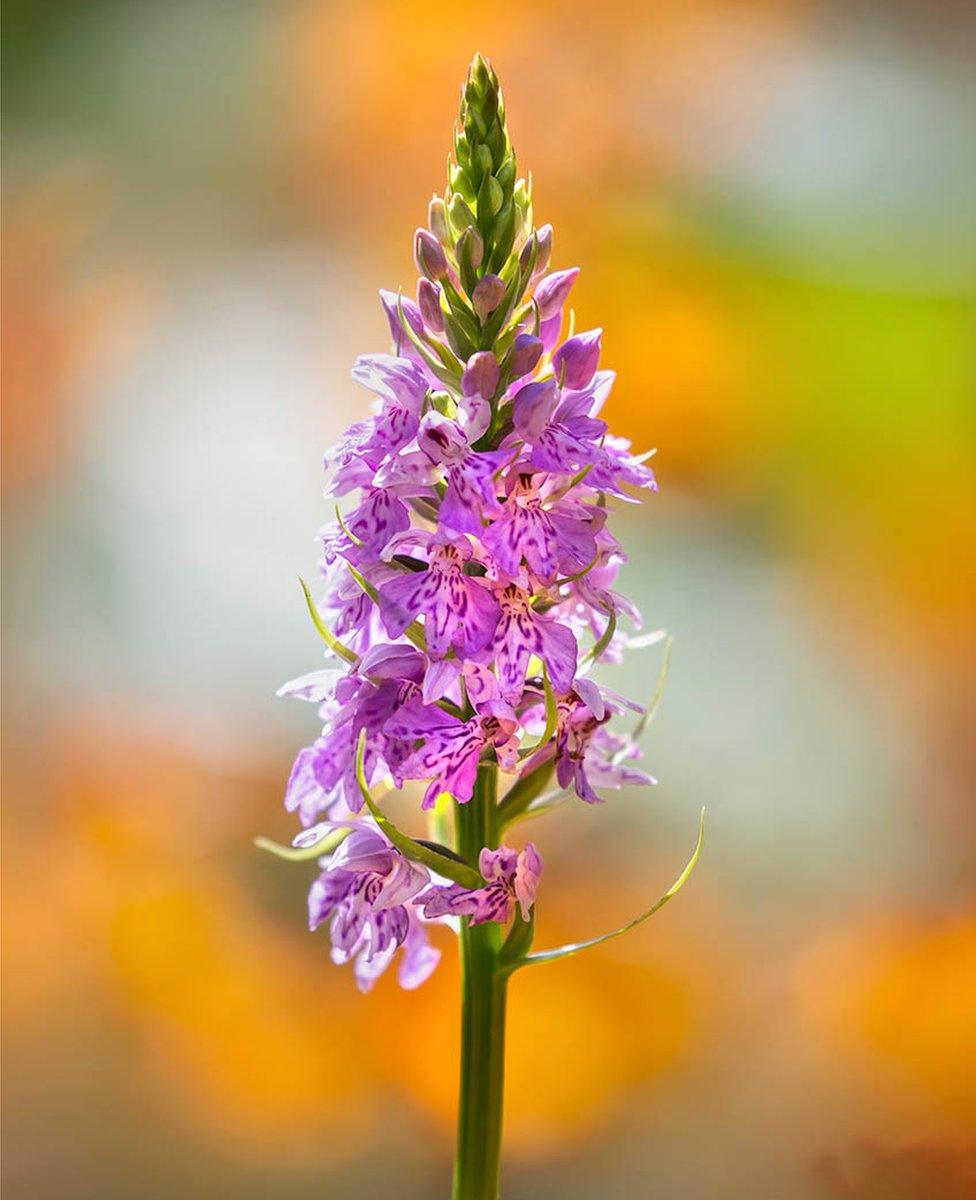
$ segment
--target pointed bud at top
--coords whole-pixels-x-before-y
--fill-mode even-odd
[[[441,292],[439,286],[423,276],[418,282],[417,293],[417,301],[424,323],[428,330],[437,333],[443,333],[445,328],[443,311],[441,307],[440,298]]]
[[[504,283],[499,276],[492,274],[487,274],[480,279],[475,286],[471,296],[472,305],[483,322],[490,314],[496,310],[504,297],[506,289]]]
[[[578,390],[590,383],[598,365],[601,347],[602,330],[598,328],[572,337],[558,347],[553,356],[553,366],[555,377],[561,386],[571,390]]]
[[[543,344],[540,338],[527,333],[521,333],[516,336],[509,359],[510,375],[513,380],[521,378],[535,369],[543,353]]]
[[[430,279],[437,280],[446,277],[448,273],[448,266],[445,252],[439,241],[426,229],[416,230],[414,250],[416,264],[419,271]]]
[[[540,281],[535,290],[534,297],[539,307],[541,319],[545,320],[561,310],[579,274],[579,268],[571,268],[550,274]]]
[[[445,201],[440,197],[435,195],[430,202],[428,213],[428,228],[434,236],[443,246],[450,246],[452,241],[449,230]]]
[[[492,399],[499,380],[499,366],[495,355],[490,351],[482,351],[470,356],[462,377],[462,389],[465,396],[479,395],[486,399]]]

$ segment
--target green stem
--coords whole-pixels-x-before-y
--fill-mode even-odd
[[[505,1018],[507,978],[497,971],[502,929],[495,921],[472,926],[463,918],[460,939],[462,982],[461,1065],[457,1144],[452,1200],[498,1200],[502,1126]],[[457,850],[474,867],[482,848],[497,846],[497,767],[493,764],[481,765],[471,802],[456,807]]]

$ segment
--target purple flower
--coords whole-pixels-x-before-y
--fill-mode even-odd
[[[501,278],[496,275],[489,274],[482,277],[476,284],[471,297],[472,306],[483,322],[501,303],[505,295],[506,287]]]
[[[393,638],[401,637],[408,626],[422,611],[428,650],[436,658],[444,658],[452,648],[464,654],[471,654],[483,648],[492,636],[500,614],[497,602],[482,580],[466,575],[462,569],[471,556],[470,544],[462,540],[435,543],[431,539],[429,560],[425,571],[401,573],[379,588],[379,611],[387,632]]]
[[[599,443],[607,428],[605,422],[587,416],[593,399],[586,391],[560,393],[554,379],[526,384],[515,396],[513,407],[513,420],[516,432],[531,448],[529,462],[538,469],[555,472],[570,473],[584,466],[598,463],[605,457]]]
[[[425,277],[418,279],[417,296],[417,304],[424,324],[428,330],[438,334],[444,333],[445,328],[443,312],[440,301],[441,290],[438,285]]]
[[[497,664],[499,685],[502,697],[511,703],[516,703],[522,696],[527,668],[531,655],[536,655],[544,662],[554,689],[560,694],[570,691],[576,670],[578,653],[576,639],[569,628],[534,611],[531,605],[532,595],[514,584],[508,584],[498,594],[501,613],[489,650]]]
[[[494,921],[505,925],[510,919],[517,902],[524,922],[529,920],[543,866],[542,858],[531,841],[519,854],[505,846],[495,850],[483,849],[479,857],[479,868],[487,883],[483,888],[467,889],[457,884],[433,886],[417,898],[427,918],[434,919],[447,916],[467,916],[471,925]]]
[[[561,311],[579,273],[579,268],[570,268],[547,275],[537,284],[534,295],[540,311],[540,316],[544,320],[553,316]]]
[[[402,739],[415,748],[397,766],[397,779],[431,779],[423,800],[423,808],[432,808],[441,792],[449,792],[460,804],[470,800],[479,762],[483,753],[491,747],[503,765],[513,769],[517,760],[515,734],[518,724],[514,711],[501,700],[488,700],[479,705],[475,716],[465,722],[438,707],[414,701],[402,707],[384,728],[388,736]]]
[[[388,490],[377,488],[364,489],[362,503],[345,518],[345,531],[338,526],[332,528],[323,539],[326,562],[330,561],[338,555],[355,564],[372,561],[381,557],[386,546],[394,536],[410,527],[410,518],[406,505]]]
[[[429,872],[396,852],[371,820],[364,817],[331,855],[320,860],[323,869],[311,887],[308,898],[309,928],[313,931],[329,920],[333,960],[339,964],[354,960],[354,972],[359,989],[367,993],[392,960],[398,948],[404,949],[398,970],[398,981],[406,990],[417,987],[426,980],[439,962],[440,952],[430,944],[413,899],[431,882]]]
[[[499,367],[497,357],[491,351],[480,351],[471,356],[467,364],[461,380],[463,394],[467,397],[479,396],[486,400],[490,400],[497,386],[499,378]]]
[[[493,513],[497,506],[495,476],[513,454],[506,450],[475,452],[470,449],[469,441],[459,424],[435,412],[429,412],[423,418],[417,442],[431,461],[445,467],[447,488],[440,507],[440,522],[445,529],[458,533],[481,534],[485,517]]]
[[[483,532],[481,539],[490,552],[497,568],[513,579],[518,577],[523,560],[534,576],[544,583],[552,583],[561,569],[566,574],[577,572],[592,562],[597,553],[596,534],[606,521],[606,510],[566,499],[547,505],[531,474],[519,474],[498,516]]]
[[[574,336],[563,343],[556,351],[553,357],[553,371],[561,386],[573,390],[585,388],[591,381],[598,365],[600,354],[602,329],[595,329]]]
[[[417,229],[415,236],[415,262],[419,271],[432,280],[444,279],[448,273],[448,264],[443,248],[437,238],[426,229]]]
[[[381,288],[380,295],[381,303],[388,322],[396,353],[422,367],[424,363],[422,358],[413,345],[404,330],[400,320],[399,311],[401,304],[405,320],[415,334],[422,337],[426,332],[423,317],[418,305],[408,298],[399,296],[393,292]]]
[[[511,379],[516,381],[533,372],[538,364],[544,351],[542,340],[538,337],[528,333],[521,333],[516,336],[512,349],[508,365]]]
[[[346,727],[319,738],[311,745],[300,750],[293,765],[285,790],[285,809],[297,813],[303,826],[308,827],[315,823],[323,813],[343,815],[356,811],[362,806],[361,796],[356,804],[357,787],[355,776],[355,746],[350,736],[350,729]],[[374,753],[370,766],[375,768],[376,760]]]
[[[589,803],[603,803],[594,786],[618,788],[627,784],[649,784],[655,782],[651,776],[618,760],[620,749],[630,744],[604,728],[613,710],[621,707],[618,700],[609,700],[590,679],[576,680],[573,691],[559,700],[555,750],[556,777],[560,788],[573,787],[579,797]],[[637,756],[627,753],[627,759]]]
[[[353,379],[374,393],[380,399],[380,408],[373,421],[370,433],[358,451],[378,463],[374,455],[394,452],[407,444],[416,433],[424,400],[431,385],[429,379],[421,368],[406,359],[387,355],[367,355],[358,357],[352,371]]]
[[[370,411],[327,452],[328,495],[341,498],[344,515],[321,532],[325,661],[279,691],[316,705],[322,733],[297,754],[284,801],[307,829],[302,847],[314,851],[319,826],[353,830],[325,861],[309,900],[312,925],[329,922],[336,961],[354,960],[364,990],[399,951],[401,978],[419,983],[437,960],[424,935],[423,917],[462,915],[475,924],[530,915],[542,865],[535,847],[486,849],[479,858],[484,886],[464,887],[433,878],[391,846],[366,813],[363,790],[383,781],[424,781],[422,807],[429,810],[443,792],[467,804],[481,772],[523,773],[544,762],[553,766],[556,782],[594,804],[602,788],[654,781],[638,767],[635,740],[608,727],[630,704],[586,678],[591,665],[617,659],[629,641],[617,618],[641,625],[638,610],[613,588],[624,550],[607,528],[611,505],[657,487],[651,470],[625,439],[614,437],[600,414],[615,377],[601,366],[601,329],[564,336],[564,317],[579,269],[550,270],[552,227],[531,228],[530,187],[514,178],[510,142],[497,133],[503,110],[489,96],[490,73],[479,59],[464,99],[465,113],[445,195],[435,196],[413,246],[418,275],[415,297],[380,292],[394,351],[357,358],[352,377],[371,393]],[[517,801],[492,818],[498,829],[519,806]],[[544,744],[527,751],[519,748],[545,731]],[[468,119],[485,102],[484,123]],[[548,727],[555,696],[555,730]]]

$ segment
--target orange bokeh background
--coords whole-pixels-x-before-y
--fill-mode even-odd
[[[603,325],[605,362],[619,372],[608,419],[641,448],[656,446],[661,495],[620,517],[628,593],[677,640],[666,698],[647,743],[655,791],[615,795],[599,810],[566,804],[533,832],[548,862],[538,937],[549,945],[618,925],[662,891],[687,857],[700,804],[710,808],[706,852],[682,897],[630,938],[513,981],[508,1069],[505,1200],[612,1197],[952,1200],[971,1194],[976,1113],[976,909],[974,903],[976,512],[971,97],[964,5],[761,3],[505,3],[474,12],[388,0],[175,4],[113,0],[35,5],[13,1],[5,13],[3,302],[5,1187],[12,1200],[86,1197],[443,1196],[448,1178],[457,1050],[457,965],[450,935],[431,983],[407,995],[387,978],[365,999],[302,923],[309,869],[260,857],[253,835],[290,836],[280,797],[293,753],[315,733],[309,714],[272,697],[278,683],[315,665],[293,578],[315,569],[314,530],[330,516],[321,494],[320,453],[366,406],[347,376],[355,353],[387,348],[376,289],[411,285],[410,235],[442,181],[458,85],[475,48],[499,69],[521,169],[533,171],[537,219],[555,224],[555,265],[584,267],[574,298],[578,326]],[[615,687],[640,697],[659,666],[648,649],[616,671]]]

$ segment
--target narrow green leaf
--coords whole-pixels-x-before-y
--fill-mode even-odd
[[[701,812],[699,835],[695,849],[689,861],[679,876],[664,895],[647,910],[629,922],[615,930],[582,942],[568,944],[552,950],[529,954],[511,968],[513,970],[523,966],[555,961],[570,956],[618,937],[628,932],[648,919],[657,912],[678,893],[691,874],[698,861],[703,845],[705,813],[704,807]]]
[[[662,699],[668,675],[673,642],[673,637],[668,636],[665,641],[662,662],[654,692],[644,712],[636,724],[630,739],[635,743],[640,740],[653,719]]]
[[[524,813],[529,806],[546,788],[553,775],[555,767],[555,758],[551,757],[517,779],[501,800],[499,806],[499,818],[502,828]]]
[[[354,665],[359,662],[359,656],[353,651],[340,642],[324,623],[318,611],[306,582],[300,578],[300,582],[314,626],[327,647],[349,664]]]
[[[484,880],[478,872],[466,864],[449,857],[403,833],[380,809],[373,799],[366,782],[364,766],[366,731],[361,730],[356,757],[356,775],[358,784],[365,803],[376,823],[390,842],[408,858],[421,863],[442,876],[471,889],[483,886]]]
[[[530,911],[528,922],[522,919],[521,910],[517,908],[511,927],[499,953],[498,964],[501,971],[512,969],[523,961],[531,949],[535,931],[535,906]]]
[[[511,824],[541,816],[564,804],[576,795],[574,789],[567,789],[557,788],[541,795],[529,803],[525,809],[512,818]]]
[[[611,608],[607,625],[602,635],[597,643],[587,652],[582,661],[599,661],[600,657],[608,646],[615,632],[617,623],[616,610]]]
[[[441,360],[445,352],[450,353],[446,348],[438,346],[438,354],[433,353],[421,340],[413,329],[406,317],[403,309],[402,294],[398,294],[397,308],[399,322],[407,337],[428,366],[437,378],[446,384],[457,387],[460,380],[462,369],[460,362],[455,359],[457,370],[448,370]]]
[[[287,861],[302,862],[315,859],[336,849],[352,831],[351,827],[334,830],[311,845],[303,847],[286,846],[271,839],[261,836],[254,838],[253,843],[256,847]]]
[[[355,545],[360,547],[364,544],[362,540],[349,529],[344,520],[337,503],[335,506],[335,514],[339,525],[342,530],[350,539]]]
[[[378,590],[354,567],[346,561],[346,567],[352,576],[366,594],[372,599],[374,603],[378,603]],[[426,641],[422,626],[415,620],[405,631],[407,638],[419,649],[426,652]]]
[[[520,758],[527,758],[545,746],[556,732],[558,720],[558,705],[549,680],[547,669],[543,662],[543,683],[545,695],[546,717],[546,725],[542,735],[534,745],[520,749],[519,754]]]

